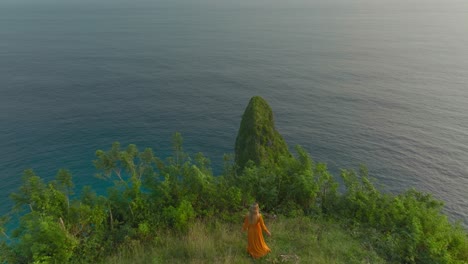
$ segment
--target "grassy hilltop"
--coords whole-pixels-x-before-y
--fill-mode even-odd
[[[298,145],[292,154],[274,125],[273,114],[267,102],[260,97],[252,97],[243,116],[236,141],[234,156],[225,154],[222,174],[215,176],[211,171],[209,159],[201,153],[190,155],[184,152],[182,136],[176,132],[173,137],[173,155],[165,160],[159,159],[149,147],[141,151],[133,144],[123,147],[116,141],[109,150],[97,150],[94,162],[100,178],[113,183],[105,196],[97,194],[88,186],[76,191],[71,172],[60,168],[54,180],[46,182],[31,170],[24,171],[22,186],[10,196],[15,205],[10,213],[0,218],[0,263],[323,263],[468,263],[468,234],[458,223],[451,223],[441,211],[443,204],[428,194],[411,189],[396,195],[383,193],[376,189],[364,166],[357,170],[343,169],[339,175],[332,175],[325,164],[314,162],[308,153]],[[259,260],[252,260],[246,253],[246,234],[241,232],[241,225],[248,205],[258,200],[272,236],[265,239],[273,252]],[[3,226],[19,218],[18,227],[8,234]]]
[[[158,236],[159,238],[149,244],[136,243],[130,247],[125,247],[116,254],[104,260],[103,263],[122,264],[171,263],[237,263],[241,264],[260,263],[313,263],[317,264],[324,263],[371,263],[376,264],[385,262],[376,252],[372,250],[371,245],[353,235],[336,223],[322,219],[315,219],[308,217],[303,216],[274,219],[266,219],[266,224],[273,233],[271,237],[264,237],[272,252],[262,259],[254,260],[246,253],[246,234],[241,232],[239,223],[229,223],[216,221],[197,221],[190,227],[188,232],[184,234],[163,233]]]

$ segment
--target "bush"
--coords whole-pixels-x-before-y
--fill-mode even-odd
[[[411,189],[399,195],[385,194],[376,189],[364,166],[357,174],[352,170],[342,170],[341,175],[344,184],[342,193],[338,192],[338,183],[323,163],[314,163],[307,152],[297,146],[295,156],[278,155],[272,163],[257,165],[251,161],[246,163],[242,173],[238,176],[235,164],[225,156],[224,176],[214,177],[209,166],[209,160],[200,153],[193,159],[183,152],[181,135],[177,133],[174,137],[174,156],[164,161],[154,156],[151,148],[140,152],[133,144],[122,150],[117,142],[107,151],[97,150],[95,164],[102,178],[114,181],[114,185],[108,189],[107,197],[99,196],[88,187],[84,187],[79,199],[69,200],[74,188],[71,175],[68,171],[60,170],[55,180],[46,183],[31,170],[24,171],[22,187],[10,196],[15,202],[14,212],[21,215],[19,226],[8,239],[2,227],[7,221],[5,217],[0,218],[0,233],[3,239],[0,243],[0,263],[42,263],[53,262],[68,263],[97,262],[112,253],[113,249],[153,240],[156,232],[172,230],[175,235],[187,236],[195,219],[203,220],[214,216],[216,221],[239,222],[247,206],[255,201],[259,202],[265,215],[278,213],[285,216],[308,220],[326,218],[341,223],[370,250],[391,263],[468,263],[468,240],[466,231],[459,224],[453,225],[442,212],[443,203],[426,194]],[[362,260],[362,253],[350,256],[350,260]],[[323,232],[319,230],[316,235],[318,242]]]

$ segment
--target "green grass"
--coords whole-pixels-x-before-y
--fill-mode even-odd
[[[237,263],[362,263],[386,263],[373,250],[364,247],[365,243],[351,237],[350,233],[342,228],[337,224],[322,220],[315,220],[305,217],[279,218],[275,220],[266,219],[266,223],[272,234],[271,238],[266,235],[265,239],[272,252],[260,260],[254,260],[246,253],[247,234],[241,231],[241,222],[237,225],[217,222],[195,221],[186,235],[175,234],[168,231],[160,232],[154,237],[145,242],[129,240],[115,255],[106,259],[103,263],[113,263],[117,264],[130,263]]]

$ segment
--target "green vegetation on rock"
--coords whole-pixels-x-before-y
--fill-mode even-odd
[[[239,169],[241,171],[249,160],[253,161],[257,165],[264,165],[277,163],[281,156],[291,156],[287,145],[283,138],[275,128],[272,109],[262,97],[256,96],[251,98],[251,99],[243,114],[235,145],[235,161]]]

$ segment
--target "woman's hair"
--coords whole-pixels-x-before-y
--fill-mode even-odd
[[[257,210],[256,210],[259,206],[257,202],[256,202],[252,204],[249,209],[249,220],[250,224],[253,224],[257,222],[258,218]]]

